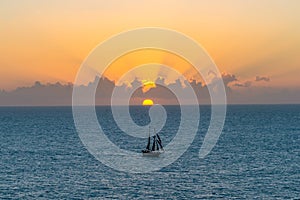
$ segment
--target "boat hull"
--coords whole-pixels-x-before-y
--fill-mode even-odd
[[[152,157],[157,157],[164,152],[158,151],[151,151],[149,152],[143,152],[143,156]]]

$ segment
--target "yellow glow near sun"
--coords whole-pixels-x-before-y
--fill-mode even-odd
[[[152,88],[155,88],[156,86],[155,82],[152,81],[142,80],[143,85],[142,90],[144,93],[148,91]]]
[[[144,106],[152,106],[153,105],[153,101],[150,99],[145,99],[142,104]]]

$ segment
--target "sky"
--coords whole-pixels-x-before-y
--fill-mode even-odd
[[[250,87],[269,87],[273,89],[297,89],[300,85],[299,75],[300,71],[300,0],[260,0],[246,1],[242,0],[214,1],[189,0],[181,1],[136,0],[128,1],[115,0],[109,1],[57,1],[39,1],[35,0],[21,1],[13,0],[0,2],[0,89],[10,91],[21,86],[32,86],[36,80],[46,83],[50,82],[73,83],[77,72],[82,62],[97,45],[113,35],[123,31],[141,27],[162,27],[176,30],[191,37],[204,47],[223,74],[232,74],[236,76],[237,82],[232,84],[232,88],[238,90]],[[145,62],[150,58],[132,55],[116,62],[106,74],[111,79],[118,79],[121,75],[120,69],[125,71],[141,61],[134,60],[138,57]],[[152,58],[166,64],[185,66],[180,60],[168,59],[173,56],[152,52]],[[262,81],[257,81],[262,77]]]

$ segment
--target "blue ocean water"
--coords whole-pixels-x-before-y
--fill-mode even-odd
[[[202,140],[208,128],[210,117],[210,106],[200,106],[201,116],[199,130],[194,141],[186,152],[175,162],[159,171],[145,174],[134,174],[116,171],[104,165],[94,158],[82,144],[76,132],[73,120],[71,107],[0,107],[0,199],[21,199],[157,199],[215,199],[219,198],[234,199],[300,199],[300,105],[229,105],[224,129],[217,144],[209,155],[203,159],[198,159],[198,154]],[[98,118],[108,138],[121,148],[139,152],[146,144],[146,139],[136,139],[123,133],[115,124],[109,107],[96,107]],[[178,128],[180,119],[180,109],[176,106],[166,106],[168,118],[161,135],[162,139],[165,144],[171,141]],[[147,107],[130,107],[133,120],[140,125],[145,125],[150,120],[148,115]]]

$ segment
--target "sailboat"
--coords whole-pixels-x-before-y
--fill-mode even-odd
[[[156,157],[163,153],[164,153],[164,148],[163,150],[162,142],[160,137],[157,132],[154,136],[151,137],[153,138],[152,147],[150,147],[151,142],[150,131],[149,129],[149,131],[148,142],[146,148],[147,149],[142,150],[143,157],[144,156],[156,156]]]

